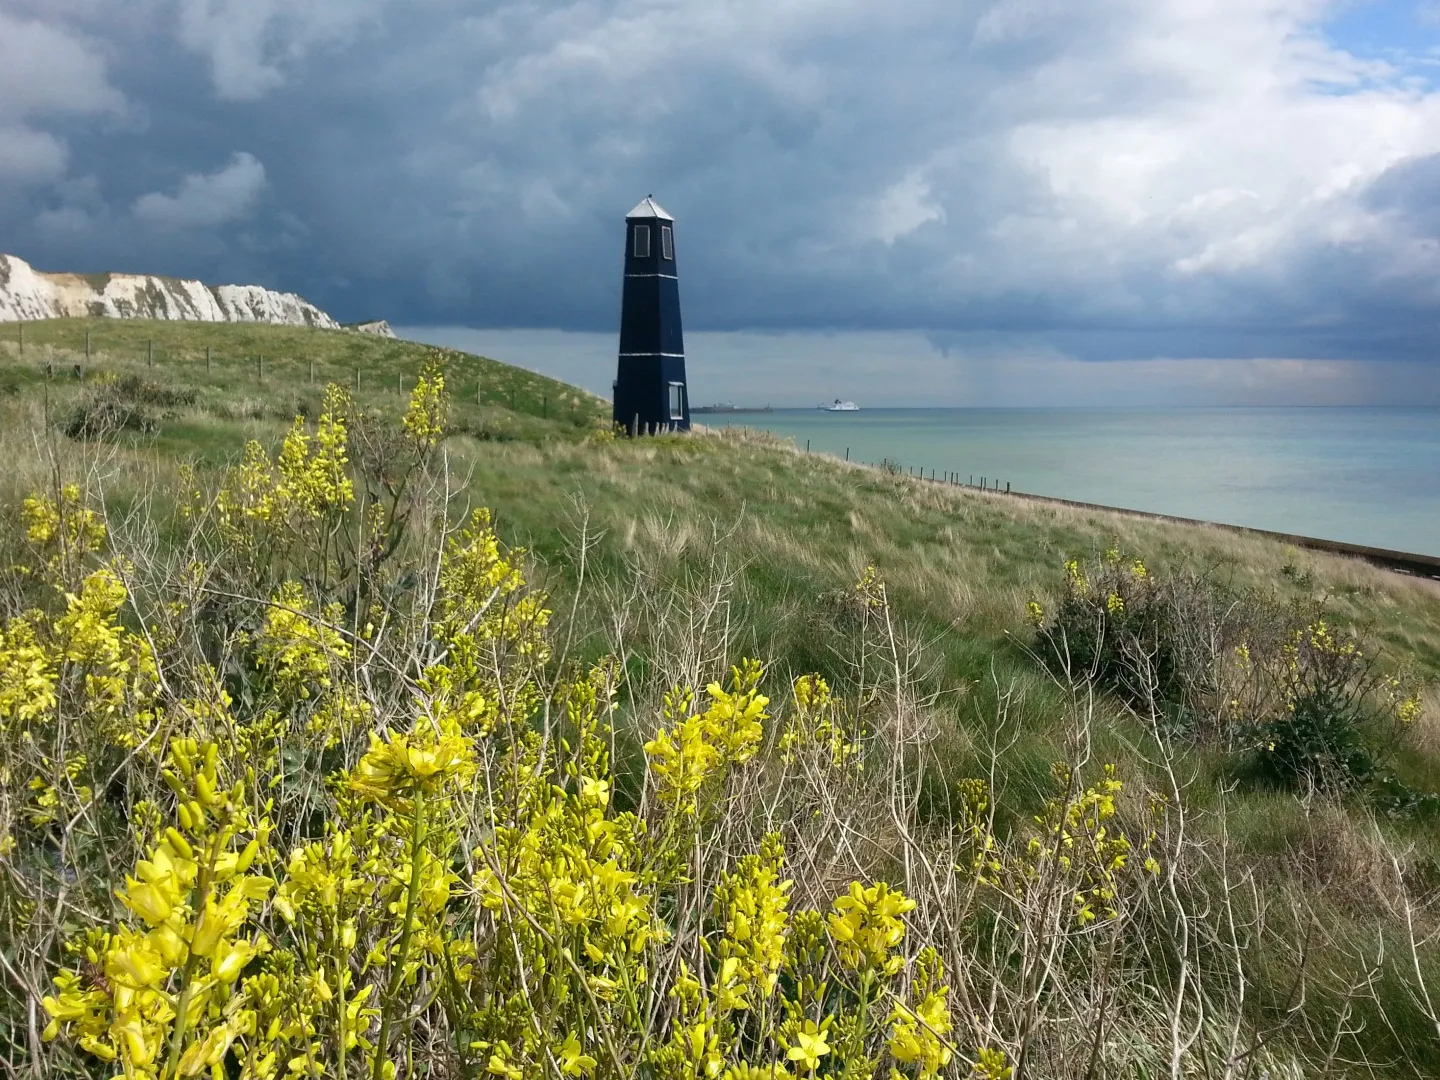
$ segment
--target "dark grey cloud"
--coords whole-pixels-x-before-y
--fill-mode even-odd
[[[650,191],[675,215],[687,325],[697,331],[834,329],[926,333],[940,355],[1038,348],[1080,359],[1236,357],[1429,360],[1439,303],[1440,99],[1425,80],[1420,35],[1414,60],[1357,57],[1324,36],[1325,0],[1119,0],[1099,6],[1064,0],[728,0],[683,5],[653,0],[126,0],[0,0],[0,246],[50,269],[119,269],[260,282],[300,292],[341,318],[386,317],[397,323],[613,331],[618,308],[621,214]]]

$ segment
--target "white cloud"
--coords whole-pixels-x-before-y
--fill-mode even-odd
[[[30,183],[54,178],[63,174],[68,157],[68,149],[63,141],[49,134],[34,130],[24,125],[0,123],[0,179],[20,183]]]
[[[93,45],[69,31],[40,21],[14,18],[0,10],[0,117],[14,118],[63,112],[92,113],[118,109],[124,101],[107,80],[104,58]]]
[[[238,101],[256,100],[284,84],[287,70],[317,47],[341,45],[349,41],[359,26],[373,18],[381,5],[377,0],[180,0],[179,38],[186,47],[209,58],[213,85],[220,98]]]
[[[711,196],[710,175],[725,174],[729,200],[699,203],[704,213],[736,216],[768,208],[838,268],[837,245],[907,239],[924,224],[934,253],[911,264],[929,295],[953,300],[1036,288],[1089,293],[1092,313],[1134,314],[1138,296],[1124,279],[1140,279],[1148,290],[1203,274],[1240,277],[1318,247],[1382,241],[1354,203],[1367,184],[1404,158],[1440,150],[1440,96],[1417,89],[1394,63],[1353,55],[1322,38],[1320,21],[1339,5],[1319,0],[1127,0],[1100,6],[1012,0],[978,6],[724,2],[689,6],[620,0],[613,3],[505,4],[457,35],[456,51],[481,51],[469,120],[503,141],[512,130],[541,146],[552,137],[549,116],[568,116],[566,154],[521,154],[494,189],[492,206],[503,205],[542,175],[566,204],[603,176],[622,177],[648,161],[681,186]],[[663,139],[685,139],[686,130],[706,132],[705,154],[688,156]],[[802,142],[790,147],[761,137],[768,123],[795,130]],[[653,138],[617,154],[627,134],[647,129]]]
[[[1098,334],[1081,354],[1305,356],[1418,355],[1440,311],[1440,200],[1424,195],[1436,182],[1406,166],[1440,154],[1440,99],[1415,48],[1363,56],[1328,38],[1326,20],[1350,0],[915,0],[880,6],[872,0],[495,0],[173,0],[179,42],[203,58],[214,91],[248,106],[216,105],[182,63],[165,69],[102,0],[0,0],[0,4],[64,3],[119,63],[170,79],[137,104],[155,123],[135,170],[136,146],[103,146],[106,194],[135,215],[94,215],[96,236],[128,255],[134,223],[224,222],[251,208],[264,170],[201,178],[246,124],[265,125],[266,161],[287,161],[267,205],[301,223],[306,243],[257,248],[294,287],[408,321],[472,319],[481,324],[605,328],[615,319],[619,215],[649,190],[676,216],[687,327],[911,327],[958,332]],[[167,195],[122,186],[159,169],[195,176]],[[33,228],[52,205],[39,201],[0,220],[6,230]],[[153,242],[156,260],[202,249],[170,234]],[[33,143],[29,176],[55,169],[54,147]]]
[[[67,141],[39,126],[65,114],[82,115],[117,111],[125,104],[121,95],[108,82],[104,58],[91,43],[66,30],[38,20],[17,18],[0,10],[0,180],[26,184],[59,178],[65,173],[69,152]]]
[[[229,164],[216,172],[208,174],[193,173],[183,177],[175,194],[148,193],[136,200],[132,208],[133,216],[143,224],[163,229],[211,228],[243,218],[249,214],[266,182],[264,166],[249,153],[235,153]]]
[[[859,219],[868,235],[888,245],[893,245],[897,239],[910,234],[928,222],[935,221],[944,222],[945,211],[935,200],[931,185],[918,169],[887,187]]]

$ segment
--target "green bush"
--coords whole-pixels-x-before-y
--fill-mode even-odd
[[[161,409],[169,410],[194,404],[197,396],[195,390],[176,390],[165,388],[133,373],[116,378],[103,378],[87,392],[71,411],[62,426],[66,434],[74,439],[92,439],[123,431],[152,433],[158,429],[160,418],[154,410]]]
[[[1170,733],[1246,758],[1259,776],[1288,788],[1343,792],[1369,786],[1392,806],[1425,804],[1427,798],[1405,791],[1384,766],[1384,748],[1395,742],[1397,731],[1418,716],[1420,698],[1359,633],[1331,625],[1322,603],[1285,603],[1272,594],[1235,590],[1213,576],[1188,573],[1162,577],[1113,548],[1087,568],[1074,559],[1067,561],[1060,598],[1051,615],[1033,600],[1029,610],[1036,627],[1035,651],[1050,668],[1072,681],[1086,681],[1113,694]]]

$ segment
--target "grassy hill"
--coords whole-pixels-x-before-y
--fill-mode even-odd
[[[1433,816],[1379,810],[1359,796],[1336,799],[1259,780],[1226,745],[1164,734],[1102,681],[1066,680],[1044,663],[1026,603],[1060,611],[1067,593],[1065,560],[1103,569],[1107,550],[1143,560],[1151,581],[1197,575],[1269,617],[1322,604],[1332,625],[1360,630],[1387,665],[1424,690],[1422,714],[1381,750],[1399,783],[1419,794],[1440,789],[1440,589],[1356,562],[1235,533],[1034,503],[855,466],[735,429],[633,441],[604,438],[608,406],[582,391],[492,360],[351,333],[257,326],[65,320],[26,325],[23,357],[10,326],[0,342],[0,452],[10,464],[0,484],[4,504],[72,478],[106,495],[120,534],[142,534],[136,507],[152,516],[179,497],[182,463],[216,483],[250,438],[276,448],[296,414],[315,416],[324,382],[357,387],[356,401],[379,414],[398,418],[427,359],[442,361],[453,402],[444,470],[465,503],[491,507],[502,539],[529,549],[568,660],[618,655],[632,688],[622,699],[615,764],[621,796],[640,800],[645,784],[642,742],[665,689],[750,655],[763,659],[773,698],[795,677],[820,671],[839,692],[875,704],[876,679],[893,680],[916,730],[898,737],[920,772],[911,810],[925,826],[954,818],[957,782],[989,775],[1001,831],[1023,832],[1054,796],[1054,762],[1114,763],[1126,781],[1184,799],[1196,841],[1225,853],[1226,878],[1196,878],[1218,906],[1234,902],[1231,951],[1150,958],[1158,984],[1177,977],[1170,964],[1196,964],[1188,977],[1245,1016],[1256,1049],[1231,1060],[1229,1075],[1248,1075],[1271,1038],[1317,1075],[1436,1075],[1440,1044],[1425,985],[1440,991],[1440,961],[1427,944],[1440,880],[1440,841]],[[886,622],[876,631],[854,589],[871,566],[884,581]],[[75,418],[116,404],[131,421],[103,438],[87,437]],[[1238,1004],[1224,964],[1247,963]]]
[[[317,402],[323,385],[332,381],[355,391],[359,401],[393,408],[402,405],[433,348],[351,331],[326,331],[262,324],[197,324],[151,320],[61,319],[10,325],[0,329],[0,357],[5,361],[0,391],[13,394],[50,388],[56,410],[71,407],[87,387],[106,374],[135,376],[173,390],[194,391],[195,401],[162,427],[168,449],[226,453],[240,449],[245,422],[273,420],[287,423],[305,401]],[[447,362],[459,428],[486,439],[551,437],[589,428],[605,411],[594,395],[543,376],[481,357],[447,352]]]

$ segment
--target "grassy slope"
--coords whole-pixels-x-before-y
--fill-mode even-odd
[[[197,450],[223,452],[243,444],[238,433],[214,421],[276,419],[293,414],[296,401],[317,397],[321,387],[332,380],[354,390],[359,373],[359,397],[368,404],[401,403],[434,348],[355,332],[253,324],[200,324],[142,320],[60,319],[25,324],[22,357],[19,324],[0,325],[0,393],[41,388],[46,363],[52,366],[54,399],[62,403],[80,390],[73,372],[79,363],[87,380],[105,372],[135,372],[164,385],[193,387],[201,393],[196,418],[204,420],[192,434],[188,418],[168,425],[165,434],[178,450],[188,440]],[[457,417],[468,428],[498,438],[540,438],[586,427],[604,412],[594,395],[529,371],[468,354],[448,353],[451,391],[460,406]],[[86,369],[86,336],[90,337],[89,365]]]
[[[1341,620],[1371,626],[1390,654],[1440,678],[1440,593],[1432,586],[1347,560],[1226,532],[1053,506],[884,475],[738,432],[611,443],[581,437],[604,420],[605,406],[581,391],[483,358],[448,354],[458,436],[451,444],[455,475],[467,477],[473,500],[493,507],[506,538],[534,549],[558,597],[573,595],[575,536],[582,513],[600,538],[587,564],[587,585],[575,625],[587,651],[601,651],[618,607],[628,607],[635,662],[645,663],[651,607],[612,601],[638,574],[649,597],[701,594],[725,565],[737,576],[728,611],[738,650],[766,658],[781,676],[817,669],[843,683],[846,634],[827,599],[848,588],[870,562],[879,567],[908,633],[925,645],[919,683],[938,695],[931,709],[947,731],[946,781],[977,768],[1003,706],[1008,710],[1001,781],[1015,809],[1033,807],[1070,730],[1068,702],[1025,652],[1024,601],[1053,593],[1065,555],[1089,556],[1117,542],[1155,567],[1196,565],[1284,595],[1324,594]],[[270,327],[59,321],[28,325],[23,365],[12,341],[0,343],[0,384],[14,391],[0,399],[0,452],[13,463],[0,496],[10,501],[43,481],[47,467],[35,450],[44,384],[52,416],[62,415],[79,389],[67,374],[91,327],[93,367],[141,371],[160,382],[197,388],[197,404],[165,418],[159,436],[134,439],[102,461],[118,494],[167,479],[180,459],[217,463],[236,454],[247,437],[277,440],[297,407],[318,397],[320,381],[332,378],[352,386],[359,366],[362,399],[381,409],[401,408],[395,378],[413,379],[429,349],[355,334]],[[1358,941],[1364,912],[1350,910],[1370,858],[1363,823],[1323,820],[1292,797],[1242,790],[1229,824],[1240,845],[1271,870],[1276,887],[1303,889],[1343,927],[1354,916]],[[1095,754],[1133,772],[1148,770],[1145,732],[1102,702]],[[1410,780],[1439,787],[1440,736],[1427,727],[1398,756]],[[1182,761],[1200,803],[1214,798],[1220,763],[1195,753]],[[1440,841],[1388,825],[1392,840],[1415,844],[1412,866],[1440,867]],[[50,433],[46,438],[66,470],[98,466],[92,450]],[[1385,1006],[1404,1043],[1419,1021],[1392,1001]],[[1365,1039],[1377,1055],[1394,1048],[1378,1016]],[[45,385],[38,368],[47,359],[67,375]],[[154,369],[146,368],[146,341],[154,338]],[[263,386],[251,356],[266,356]],[[205,372],[205,345],[214,349],[212,370]],[[1430,723],[1440,711],[1431,695]]]
[[[835,664],[810,618],[821,595],[850,586],[869,562],[879,567],[911,629],[927,642],[931,682],[992,703],[995,686],[1018,680],[1044,696],[1044,682],[1014,638],[1026,639],[1023,603],[1054,591],[1063,557],[1091,555],[1115,543],[1156,565],[1196,565],[1283,595],[1324,594],[1342,619],[1371,627],[1392,654],[1406,658],[1431,677],[1440,677],[1440,594],[1434,587],[1359,563],[1233,533],[1056,506],[940,485],[795,452],[787,443],[730,429],[699,437],[608,443],[583,438],[605,422],[606,406],[582,390],[490,359],[445,352],[457,437],[451,444],[457,474],[468,474],[474,499],[492,506],[506,535],[531,548],[562,577],[574,574],[569,558],[577,502],[588,508],[592,528],[604,534],[591,566],[613,582],[635,564],[671,578],[699,560],[718,529],[730,561],[741,570],[739,596],[747,645],[793,672]],[[197,404],[166,414],[156,436],[130,438],[110,467],[138,479],[187,459],[216,464],[232,459],[250,436],[277,441],[296,412],[313,406],[328,379],[353,387],[359,369],[362,402],[380,410],[400,410],[415,376],[435,349],[356,333],[258,325],[217,325],[105,320],[56,320],[26,325],[23,363],[9,326],[0,342],[0,400],[12,418],[1,437],[33,445],[8,454],[11,497],[38,479],[32,436],[44,396],[52,417],[62,419],[84,389],[70,373],[91,331],[90,378],[101,371],[136,372],[166,387],[196,389]],[[61,438],[61,454],[82,454],[80,445]],[[48,361],[57,375],[47,383],[41,371]],[[263,382],[254,357],[265,356]]]

